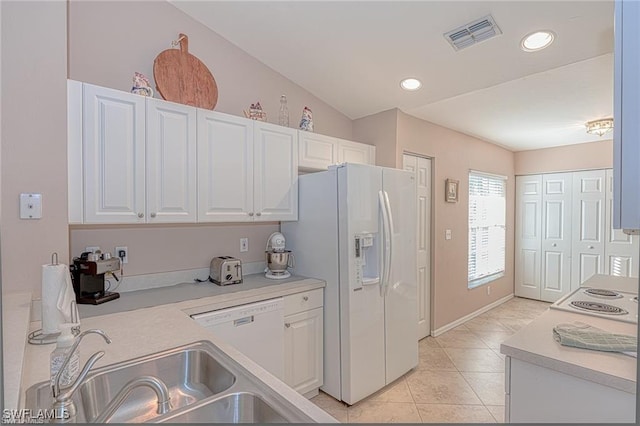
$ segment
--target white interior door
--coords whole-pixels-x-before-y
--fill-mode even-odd
[[[605,274],[617,276],[634,277],[638,277],[639,262],[638,261],[640,250],[639,245],[640,237],[633,235],[628,235],[619,229],[613,229],[613,171],[609,168],[606,172],[606,224],[605,255],[604,268]]]
[[[567,173],[543,174],[543,218],[542,251],[541,300],[553,302],[570,291],[571,281],[571,254],[572,242],[571,237],[572,173]]]
[[[572,246],[571,255],[572,259],[571,290],[575,290],[584,282],[595,274],[603,273],[604,269],[605,235],[605,170],[593,170],[572,173],[573,178],[572,215]]]
[[[418,340],[431,335],[431,214],[431,160],[413,155],[403,154],[403,161],[404,170],[413,172],[416,184],[417,212],[416,244],[417,292],[418,324]]]
[[[542,175],[533,175],[529,176],[516,176],[516,236],[515,247],[516,251],[515,272],[515,292],[516,296],[539,299],[541,290],[541,265],[542,225]]]

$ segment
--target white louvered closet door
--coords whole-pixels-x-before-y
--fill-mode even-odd
[[[531,176],[516,176],[516,231],[515,288],[515,296],[539,299],[541,290],[541,255],[542,233],[542,175],[535,175]]]
[[[571,255],[572,259],[571,290],[577,289],[594,274],[600,274],[604,272],[605,237],[605,170],[592,170],[590,171],[576,172],[572,173],[573,179],[572,220],[572,248]]]
[[[543,204],[542,243],[541,300],[550,302],[554,302],[570,291],[571,283],[571,256],[572,242],[571,237],[572,177],[570,173],[543,174]]]

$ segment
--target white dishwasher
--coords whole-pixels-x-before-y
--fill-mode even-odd
[[[283,297],[259,302],[191,315],[196,322],[212,332],[217,336],[234,347],[275,376],[282,379],[284,371],[284,306]]]

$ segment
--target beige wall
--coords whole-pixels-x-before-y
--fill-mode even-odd
[[[550,172],[568,171],[592,169],[613,168],[613,140],[605,140],[603,141],[550,148],[516,152],[515,155],[515,174],[520,175]]]
[[[73,227],[70,233],[71,252],[77,256],[88,246],[100,246],[102,251],[113,253],[116,246],[127,246],[129,253],[129,262],[125,267],[125,275],[134,275],[208,267],[212,257],[227,255],[239,258],[244,262],[264,261],[264,252],[267,240],[270,234],[279,230],[279,223],[271,222],[263,224],[253,224],[185,225],[111,226],[100,229],[88,227]],[[239,238],[249,238],[249,252],[239,253]]]
[[[2,228],[2,285],[5,292],[29,290],[39,293],[41,284],[41,265],[50,262],[51,252],[58,252],[63,260],[68,250],[66,160],[66,79],[67,67],[66,6],[64,2],[36,2],[2,1],[2,126],[1,208]],[[43,197],[43,218],[39,220],[19,220],[19,194],[23,192],[41,193]]]
[[[69,78],[122,90],[130,90],[134,71],[142,72],[152,79],[154,58],[164,50],[170,48],[170,42],[178,38],[178,33],[185,33],[189,38],[189,51],[203,62],[213,74],[219,90],[219,97],[216,111],[243,116],[242,111],[258,100],[267,113],[268,121],[277,123],[280,94],[287,94],[291,127],[297,127],[301,117],[302,108],[307,105],[313,112],[314,130],[319,133],[349,139],[353,136],[351,120],[316,97],[257,60],[165,1],[81,1],[71,0],[69,11]]]
[[[376,164],[381,166],[390,167],[396,167],[396,160],[395,143],[397,135],[397,117],[399,109],[392,109],[358,119],[353,121],[353,136],[354,140],[376,145]]]
[[[397,166],[401,167],[402,153],[406,151],[432,157],[433,181],[432,209],[433,213],[433,261],[432,266],[433,328],[438,329],[499,299],[513,293],[514,285],[514,193],[515,189],[514,174],[514,156],[512,152],[492,144],[416,118],[398,111],[396,156]],[[491,295],[487,294],[487,285],[470,290],[467,286],[468,208],[468,174],[470,169],[507,176],[507,236],[505,276],[490,283]],[[446,178],[460,180],[459,203],[446,203],[444,199],[444,187]],[[445,229],[452,229],[452,240],[445,240]]]
[[[242,110],[259,100],[267,113],[269,122],[277,122],[280,94],[287,94],[291,127],[297,127],[303,106],[309,106],[313,112],[315,132],[348,139],[352,138],[352,121],[308,92],[247,54],[167,2],[114,2],[110,1],[90,2],[71,1],[69,11],[69,78],[122,90],[130,90],[132,74],[137,70],[152,78],[154,58],[182,33],[189,35],[189,51],[203,61],[215,77],[219,91],[219,100],[214,110],[242,116]],[[278,223],[257,225],[197,225],[108,227],[75,228],[70,231],[71,257],[80,255],[86,246],[99,246],[104,250],[112,251],[115,245],[127,246],[131,254],[126,273],[131,275],[206,267],[212,257],[219,255],[237,256],[245,262],[263,261],[266,241],[271,232],[278,231]],[[248,253],[239,254],[239,240],[248,236],[250,249]],[[154,19],[141,19],[150,16]]]

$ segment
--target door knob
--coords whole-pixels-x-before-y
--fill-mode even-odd
[[[138,218],[143,218],[144,216],[144,214],[142,213],[138,213]]]
[[[151,218],[155,218],[156,217],[156,213],[152,213],[150,214]]]
[[[587,247],[590,249],[594,249],[594,246],[591,245]]]
[[[558,244],[554,243],[553,242],[552,247],[556,247],[557,245]]]
[[[258,216],[261,216],[261,212],[259,212],[255,214]]]
[[[253,212],[252,212],[250,212],[248,213],[251,218],[254,214]]]
[[[289,323],[285,323],[285,327],[288,328],[289,328],[291,324]]]
[[[303,302],[304,300],[305,302],[309,300],[308,296],[304,296],[303,298]]]

